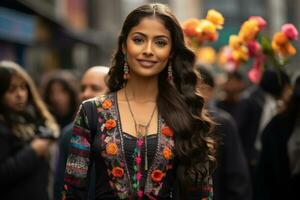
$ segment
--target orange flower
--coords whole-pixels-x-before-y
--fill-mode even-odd
[[[220,13],[217,11],[213,9],[210,9],[207,14],[206,19],[212,22],[217,28],[217,29],[221,29],[223,24],[224,24],[224,18],[221,13]]]
[[[108,155],[116,155],[118,151],[118,148],[116,144],[111,142],[110,144],[109,142],[106,146],[106,151]]]
[[[288,57],[289,56],[294,56],[296,53],[297,52],[295,48],[291,43],[287,43],[286,48]]]
[[[201,20],[199,26],[197,28],[197,32],[198,30],[201,34],[198,35],[198,40],[201,41],[207,40],[214,41],[214,39],[217,39],[216,33],[217,34],[216,30],[216,26],[210,21],[205,19],[203,20]]]
[[[164,173],[162,171],[158,170],[154,170],[151,175],[151,177],[152,181],[157,183],[162,181],[163,177],[164,177]]]
[[[122,168],[118,167],[114,167],[112,170],[112,173],[114,177],[121,178],[124,174],[124,170]]]
[[[114,129],[112,128],[116,127],[116,121],[113,119],[108,119],[105,123],[105,127],[109,130]]]
[[[172,152],[170,148],[166,147],[165,147],[163,151],[163,155],[166,160],[167,160],[171,159],[172,155]]]
[[[107,99],[108,100],[105,100],[102,104],[102,108],[105,109],[110,109],[112,105],[112,102],[111,101]]]
[[[174,134],[172,129],[168,126],[165,126],[161,128],[161,131],[165,136],[172,137],[173,135]]]
[[[200,22],[201,21],[195,18],[191,18],[193,19],[190,19],[184,22],[182,26],[183,28],[183,30],[186,36],[190,37],[197,36],[199,33],[199,31],[197,31],[197,27],[199,26]]]
[[[272,41],[273,42],[280,46],[283,45],[284,45],[288,42],[288,38],[285,34],[281,32],[278,32],[274,34]]]

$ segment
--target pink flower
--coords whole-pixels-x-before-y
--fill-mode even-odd
[[[137,181],[139,181],[140,180],[142,176],[141,172],[137,172],[136,177]]]
[[[141,157],[139,156],[138,155],[135,159],[136,163],[139,165],[141,162]]]
[[[140,148],[143,144],[143,140],[142,139],[138,139],[137,143]]]
[[[252,20],[256,20],[258,24],[260,30],[262,30],[267,24],[268,23],[264,20],[266,19],[264,19],[260,16],[252,16],[248,19]]]
[[[141,197],[139,198],[143,197],[143,191],[139,190],[137,193],[138,197]]]
[[[254,57],[262,53],[262,50],[260,45],[257,41],[253,40],[251,42],[250,40],[247,44],[249,55],[250,57]]]
[[[248,73],[248,77],[252,82],[256,84],[260,81],[262,74],[262,68],[264,60],[264,57],[258,57],[254,62],[252,68]]]
[[[298,32],[296,28],[293,24],[285,24],[281,27],[281,31],[291,40],[297,40],[298,38]]]

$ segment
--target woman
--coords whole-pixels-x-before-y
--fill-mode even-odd
[[[1,199],[8,199],[12,200],[17,199],[48,200],[47,188],[48,190],[49,163],[46,158],[49,152],[49,148],[52,140],[58,137],[58,127],[53,118],[47,110],[30,78],[24,70],[15,63],[8,61],[2,61],[0,64],[0,153],[0,187]]]
[[[292,95],[284,111],[275,116],[266,127],[262,135],[262,141],[263,147],[256,171],[256,190],[255,199],[260,200],[295,199],[300,199],[300,194],[299,190],[300,186],[300,121],[300,77],[298,77],[295,83]]]
[[[88,168],[94,161],[96,172],[96,199],[212,199],[212,190],[210,178],[214,161],[214,141],[210,136],[211,123],[203,109],[203,98],[195,91],[198,78],[194,69],[195,55],[185,46],[183,34],[179,23],[167,7],[161,4],[148,4],[140,7],[131,12],[126,19],[119,37],[118,48],[113,60],[108,79],[108,85],[110,92],[106,95],[83,103],[76,119],[71,142],[71,148],[67,163],[65,178],[65,199],[85,199],[84,192],[87,186],[88,178]]]
[[[78,96],[75,82],[76,80],[73,74],[66,71],[60,71],[57,71],[50,75],[49,79],[46,81],[44,89],[44,98],[49,110],[53,115],[58,123],[61,129],[62,129],[67,125],[73,121],[77,111],[78,107]]]

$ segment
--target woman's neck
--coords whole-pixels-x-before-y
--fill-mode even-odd
[[[133,79],[129,79],[125,87],[124,88],[124,93],[126,89],[126,92],[130,101],[134,101],[138,103],[155,102],[158,92],[158,85],[157,78],[147,79],[139,79],[135,78]]]

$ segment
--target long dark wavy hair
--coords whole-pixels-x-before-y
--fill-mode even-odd
[[[202,181],[210,175],[215,163],[215,156],[214,158],[215,146],[214,140],[211,136],[212,121],[207,116],[207,112],[203,109],[204,100],[199,94],[196,87],[199,77],[194,68],[195,60],[195,56],[193,52],[187,48],[184,41],[184,36],[180,24],[168,7],[162,4],[146,4],[132,11],[125,20],[118,41],[118,48],[113,57],[111,68],[108,75],[107,84],[111,93],[120,90],[126,82],[123,77],[124,55],[122,51],[122,46],[126,44],[126,40],[130,31],[134,26],[138,25],[141,20],[146,17],[153,16],[160,19],[171,35],[172,42],[171,57],[168,64],[172,64],[173,74],[174,78],[173,83],[167,80],[167,67],[159,74],[158,81],[158,88],[157,105],[159,112],[166,121],[166,122],[174,131],[176,162],[177,160],[177,177],[181,185],[184,187],[192,181]]]
[[[0,120],[4,120],[5,124],[7,124],[11,129],[18,125],[18,124],[7,117],[11,114],[11,110],[7,107],[3,100],[5,94],[8,90],[10,86],[13,76],[17,76],[23,79],[26,83],[28,91],[28,103],[33,105],[34,108],[37,113],[37,117],[44,122],[45,126],[49,128],[52,132],[54,138],[59,138],[59,129],[57,124],[55,120],[46,107],[45,103],[43,102],[33,81],[27,73],[21,66],[14,62],[5,60],[0,62],[0,83],[1,81],[0,88],[0,116],[5,118]]]

